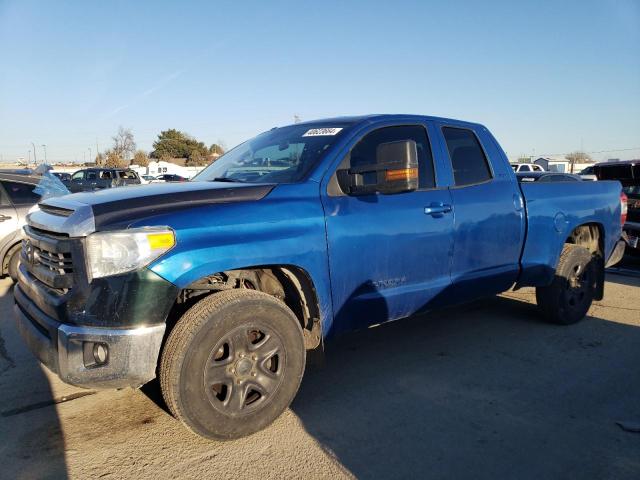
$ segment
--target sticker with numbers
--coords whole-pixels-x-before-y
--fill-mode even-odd
[[[327,128],[315,128],[311,129],[304,133],[303,137],[316,136],[331,136],[335,135],[340,132],[343,128],[332,127]]]

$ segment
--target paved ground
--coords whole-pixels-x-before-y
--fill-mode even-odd
[[[156,389],[90,392],[63,385],[37,364],[18,338],[11,317],[12,300],[9,281],[0,280],[0,478],[303,478],[355,477],[364,478],[640,478],[640,434],[625,431],[615,423],[640,424],[640,277],[608,274],[605,299],[592,307],[589,319],[567,328],[545,324],[537,318],[530,289],[425,317],[408,319],[343,338],[328,347],[326,366],[308,371],[300,392],[291,409],[268,429],[246,439],[225,443],[207,442],[187,432],[160,407]]]

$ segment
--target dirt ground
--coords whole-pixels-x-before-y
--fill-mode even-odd
[[[38,364],[20,340],[13,324],[11,282],[0,280],[0,478],[8,478],[340,478],[559,478],[640,479],[640,434],[624,430],[617,422],[629,429],[640,424],[640,278],[625,272],[607,275],[605,299],[593,305],[588,318],[575,326],[563,327],[547,324],[538,318],[532,290],[518,291],[463,307],[395,322],[338,339],[326,348],[326,365],[308,370],[294,405],[268,429],[243,440],[221,443],[206,441],[188,432],[164,410],[155,383],[138,390],[92,392],[64,385]]]

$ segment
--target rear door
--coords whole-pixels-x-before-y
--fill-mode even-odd
[[[444,154],[452,167],[453,183],[450,189],[455,216],[453,257],[451,265],[452,295],[446,303],[457,303],[504,291],[514,283],[519,273],[519,261],[524,239],[524,211],[521,194],[511,168],[493,139],[486,129],[478,126],[462,127],[455,125],[440,124],[439,137],[442,143]]]
[[[420,186],[418,191],[390,195],[374,194],[354,196],[346,194],[340,189],[334,173],[322,198],[326,221],[334,316],[334,323],[331,333],[359,328],[410,315],[424,308],[450,284],[449,267],[452,245],[453,222],[450,193],[447,188],[438,188],[429,138],[424,124],[411,124],[372,129],[359,139],[347,154],[338,169],[374,163],[377,146],[387,142],[411,140],[416,142],[418,151]]]

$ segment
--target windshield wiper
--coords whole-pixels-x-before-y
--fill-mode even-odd
[[[213,179],[209,181],[225,182],[242,183],[244,183],[238,180],[234,179],[233,179],[229,177],[216,177]]]

